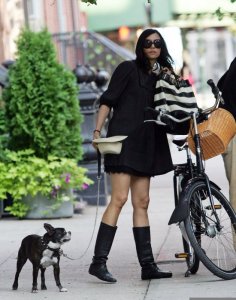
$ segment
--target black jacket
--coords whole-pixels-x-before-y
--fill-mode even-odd
[[[107,154],[105,157],[105,171],[107,166],[118,167],[128,167],[138,172],[152,176],[168,172],[173,169],[172,161],[166,134],[165,128],[158,126],[154,123],[144,123],[144,119],[150,119],[153,117],[148,113],[144,111],[147,106],[154,107],[154,91],[156,80],[156,75],[152,74],[146,74],[136,65],[135,61],[124,61],[115,70],[111,78],[108,88],[103,94],[100,99],[100,105],[105,104],[113,109],[113,114],[108,126],[107,136],[122,135],[128,135],[128,138],[124,141],[121,154],[119,155],[113,155]]]
[[[221,105],[219,106],[224,108],[233,114],[233,115],[236,120],[236,58],[234,58],[229,68],[223,75],[219,80],[217,85],[221,92],[222,92],[222,96],[225,102],[225,104],[219,104]]]

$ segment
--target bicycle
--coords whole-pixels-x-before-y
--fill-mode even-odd
[[[236,226],[236,214],[226,197],[222,193],[220,187],[210,180],[205,172],[197,124],[208,117],[219,105],[220,101],[223,101],[219,91],[212,80],[208,80],[208,83],[211,87],[216,100],[214,105],[206,110],[199,110],[199,113],[185,113],[186,117],[179,119],[172,116],[167,112],[162,110],[156,111],[151,108],[147,108],[154,112],[157,118],[154,122],[163,125],[163,123],[168,124],[168,119],[178,123],[183,122],[187,120],[192,119],[194,130],[194,143],[196,151],[196,162],[193,161],[186,137],[181,140],[173,140],[180,151],[185,150],[187,159],[186,163],[178,164],[174,165],[174,174],[173,179],[175,207],[168,224],[178,223],[182,235],[184,252],[176,254],[176,258],[185,258],[187,265],[186,277],[198,272],[200,260],[207,269],[220,278],[227,280],[236,279],[236,240],[235,236]]]

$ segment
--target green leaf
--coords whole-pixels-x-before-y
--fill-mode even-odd
[[[97,4],[96,0],[82,0],[82,2],[89,4],[95,4],[96,5]]]

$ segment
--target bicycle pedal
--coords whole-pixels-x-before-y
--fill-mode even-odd
[[[214,209],[221,209],[222,208],[221,204],[215,204],[214,207]],[[205,209],[210,210],[212,210],[211,206],[209,205],[205,207]]]
[[[189,254],[187,253],[176,253],[175,256],[177,258],[188,258],[189,256]]]

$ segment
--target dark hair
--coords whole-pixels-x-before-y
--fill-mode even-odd
[[[169,53],[164,39],[160,33],[160,32],[155,29],[147,29],[143,31],[139,37],[137,42],[135,51],[136,55],[136,63],[145,71],[146,71],[150,70],[151,66],[149,61],[145,55],[143,49],[144,42],[147,37],[154,33],[156,33],[160,36],[161,42],[161,51],[160,55],[157,59],[157,62],[163,67],[167,67],[171,69],[172,69],[173,60]]]

